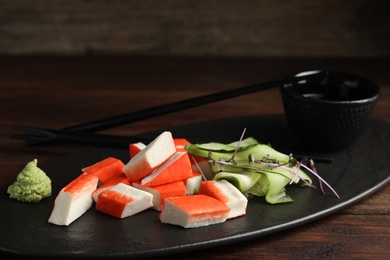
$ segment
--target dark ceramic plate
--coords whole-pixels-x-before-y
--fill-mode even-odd
[[[178,226],[159,223],[158,212],[151,209],[125,219],[117,219],[101,213],[92,208],[68,227],[51,225],[46,222],[53,207],[54,200],[60,189],[81,173],[81,168],[109,156],[113,156],[128,162],[128,151],[102,148],[92,148],[68,155],[45,165],[38,165],[51,177],[53,184],[53,196],[36,204],[26,204],[9,199],[6,193],[7,185],[0,188],[0,249],[3,254],[25,256],[72,257],[76,256],[91,257],[134,258],[169,255],[224,245],[263,236],[299,226],[331,214],[355,203],[375,192],[390,181],[390,125],[374,120],[358,141],[345,150],[332,153],[321,153],[302,149],[293,140],[283,115],[223,119],[169,129],[175,137],[183,137],[194,143],[214,141],[229,142],[238,140],[244,128],[247,128],[246,137],[252,136],[265,143],[270,143],[278,150],[289,153],[303,153],[317,156],[333,158],[333,163],[317,163],[317,169],[322,177],[335,188],[342,199],[337,199],[329,190],[325,196],[317,189],[308,188],[288,187],[287,192],[295,201],[289,204],[269,205],[261,197],[249,200],[246,216],[229,220],[222,224],[192,229],[185,229]],[[147,133],[146,137],[155,137],[159,133]]]

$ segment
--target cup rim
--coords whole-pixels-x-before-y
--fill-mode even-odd
[[[282,92],[288,93],[288,95],[306,102],[316,103],[323,104],[331,104],[335,105],[340,104],[362,104],[374,102],[378,99],[381,93],[381,89],[379,85],[375,82],[369,79],[356,74],[351,73],[332,70],[308,70],[292,74],[290,77],[295,78],[307,75],[314,74],[320,74],[324,76],[321,78],[317,78],[310,80],[303,79],[294,83],[283,84],[280,88]],[[308,84],[314,80],[319,82],[323,82],[328,78],[326,77],[331,77],[338,76],[336,77],[352,80],[352,79],[362,81],[372,87],[372,95],[366,98],[357,99],[349,100],[336,100],[317,99],[306,97],[299,93],[291,89],[291,85],[302,84]]]

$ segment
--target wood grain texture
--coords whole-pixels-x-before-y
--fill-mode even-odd
[[[232,0],[198,1],[194,0],[140,1],[106,1],[62,0],[56,1],[44,0],[26,1],[5,0],[0,2],[0,54],[15,55],[49,54],[54,55],[100,55],[104,54],[149,56],[154,55],[195,56],[274,57],[381,57],[390,55],[390,2],[386,0],[313,1],[309,0],[296,1],[290,0],[275,1],[269,0],[250,0],[236,1]]]
[[[0,168],[0,185],[12,181],[28,161],[38,157],[40,164],[45,164],[67,154],[86,148],[86,145],[66,144],[57,144],[32,147],[24,147],[21,141],[8,138],[11,133],[9,126],[17,124],[51,128],[57,129],[92,120],[215,92],[276,79],[301,70],[324,68],[345,71],[362,75],[375,81],[382,86],[382,95],[373,114],[373,118],[390,123],[390,78],[388,73],[390,61],[386,59],[266,59],[232,58],[116,57],[0,57]],[[390,186],[386,184],[384,188],[354,205],[332,215],[305,225],[279,233],[223,247],[209,249],[175,256],[179,259],[312,259],[387,259],[390,245]],[[106,133],[121,135],[129,135],[225,117],[276,114],[284,113],[279,93],[277,88],[232,99],[104,131]]]

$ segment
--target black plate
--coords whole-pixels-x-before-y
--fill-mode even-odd
[[[288,187],[287,193],[295,199],[293,203],[277,205],[268,205],[262,197],[249,200],[246,216],[229,220],[222,224],[192,229],[185,229],[178,226],[159,223],[158,212],[151,209],[125,219],[117,219],[101,213],[92,208],[68,227],[51,225],[47,221],[54,204],[54,200],[60,189],[81,173],[81,168],[94,163],[108,156],[113,156],[121,159],[126,163],[129,158],[128,151],[102,148],[92,148],[68,155],[45,165],[39,165],[51,177],[53,184],[53,195],[37,204],[28,204],[9,199],[6,193],[7,186],[3,185],[0,190],[0,248],[1,252],[18,256],[71,256],[135,258],[168,255],[224,245],[259,237],[302,225],[333,213],[353,204],[373,193],[390,181],[390,125],[379,121],[373,121],[358,141],[344,151],[329,153],[317,153],[303,150],[293,140],[283,115],[224,119],[169,129],[175,137],[183,137],[194,143],[214,141],[229,142],[238,140],[244,128],[247,128],[246,137],[252,136],[265,143],[270,143],[278,150],[289,153],[302,153],[333,158],[333,163],[317,163],[317,169],[322,177],[335,188],[342,199],[338,199],[328,190],[325,196],[317,189],[308,188]],[[144,135],[152,138],[160,134],[155,132]]]

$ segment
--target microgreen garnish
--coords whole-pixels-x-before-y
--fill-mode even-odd
[[[265,194],[266,199],[270,204],[283,203],[293,201],[290,197],[285,194],[285,185],[292,184],[301,182],[305,185],[316,189],[307,173],[314,175],[318,180],[321,192],[325,195],[324,185],[328,187],[334,194],[337,198],[341,198],[337,193],[318,173],[312,159],[304,157],[300,160],[295,159],[293,154],[286,155],[275,150],[269,145],[260,143],[255,139],[251,137],[244,139],[245,129],[238,141],[228,144],[215,143],[193,144],[186,145],[186,150],[191,154],[207,159],[211,169],[215,177],[228,179],[238,181],[237,173],[248,176],[253,176],[253,174],[260,174],[266,176],[265,178],[258,178],[253,182],[253,186],[244,192],[248,195],[252,195]],[[264,190],[259,191],[259,187]],[[244,184],[240,186],[249,186]]]

